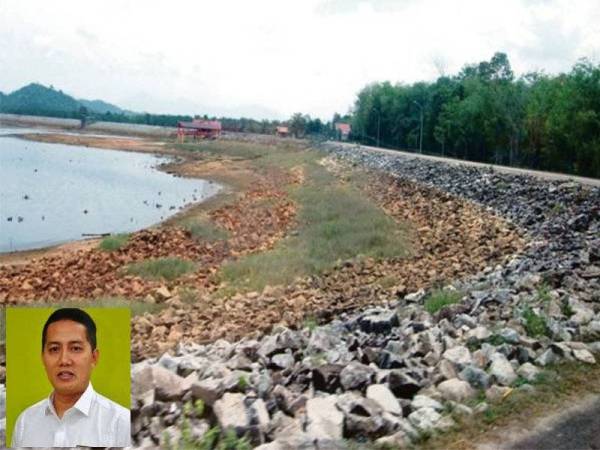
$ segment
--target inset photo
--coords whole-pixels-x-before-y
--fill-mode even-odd
[[[131,444],[130,421],[130,310],[126,308],[13,308],[6,309],[6,447],[125,447]]]

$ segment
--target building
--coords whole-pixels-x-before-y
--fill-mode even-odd
[[[211,121],[207,120],[194,119],[192,122],[178,122],[177,131],[178,138],[182,141],[185,139],[185,136],[193,136],[194,139],[216,139],[221,135],[222,129],[221,122],[216,120]]]
[[[288,137],[289,135],[289,128],[286,126],[277,126],[276,129],[276,135],[279,137]]]
[[[337,133],[337,137],[339,141],[340,140],[345,141],[349,139],[349,136],[351,132],[351,128],[350,124],[344,123],[335,123],[335,129]]]

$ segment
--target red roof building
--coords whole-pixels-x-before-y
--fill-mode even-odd
[[[280,137],[285,137],[289,136],[289,128],[286,126],[277,126],[276,129],[276,135]]]
[[[195,140],[196,138],[204,139],[215,139],[220,136],[222,129],[221,121],[214,120],[214,121],[194,119],[192,122],[178,122],[177,129],[178,136],[182,141],[185,136],[193,136]]]
[[[335,123],[335,128],[338,133],[339,139],[342,140],[348,140],[349,136],[351,132],[351,128],[350,124],[344,123]]]

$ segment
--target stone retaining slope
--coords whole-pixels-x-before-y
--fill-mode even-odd
[[[233,343],[221,340],[209,345],[181,344],[175,355],[166,354],[132,366],[133,391],[132,400],[133,431],[136,445],[150,449],[163,442],[167,433],[176,442],[184,428],[188,438],[201,439],[214,424],[234,431],[264,449],[311,448],[347,448],[347,440],[370,441],[403,446],[425,434],[454,427],[453,414],[479,414],[517,385],[519,390],[536,391],[532,382],[545,366],[564,359],[596,364],[594,353],[600,352],[600,190],[568,182],[544,181],[522,176],[502,174],[478,168],[445,165],[437,162],[379,155],[338,146],[326,146],[323,151],[348,162],[408,178],[484,205],[524,229],[529,240],[525,249],[502,266],[488,267],[481,273],[447,287],[462,294],[461,302],[431,315],[422,309],[426,292],[419,291],[390,300],[392,307],[369,308],[357,313],[343,314],[327,325],[296,330],[280,328],[259,340],[247,339]],[[202,414],[184,405],[200,398],[206,406]],[[485,392],[485,400],[477,402],[478,392]]]

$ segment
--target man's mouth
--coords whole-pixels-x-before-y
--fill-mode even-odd
[[[57,376],[59,380],[64,381],[70,381],[74,379],[75,378],[75,374],[73,372],[67,371],[60,371]]]

